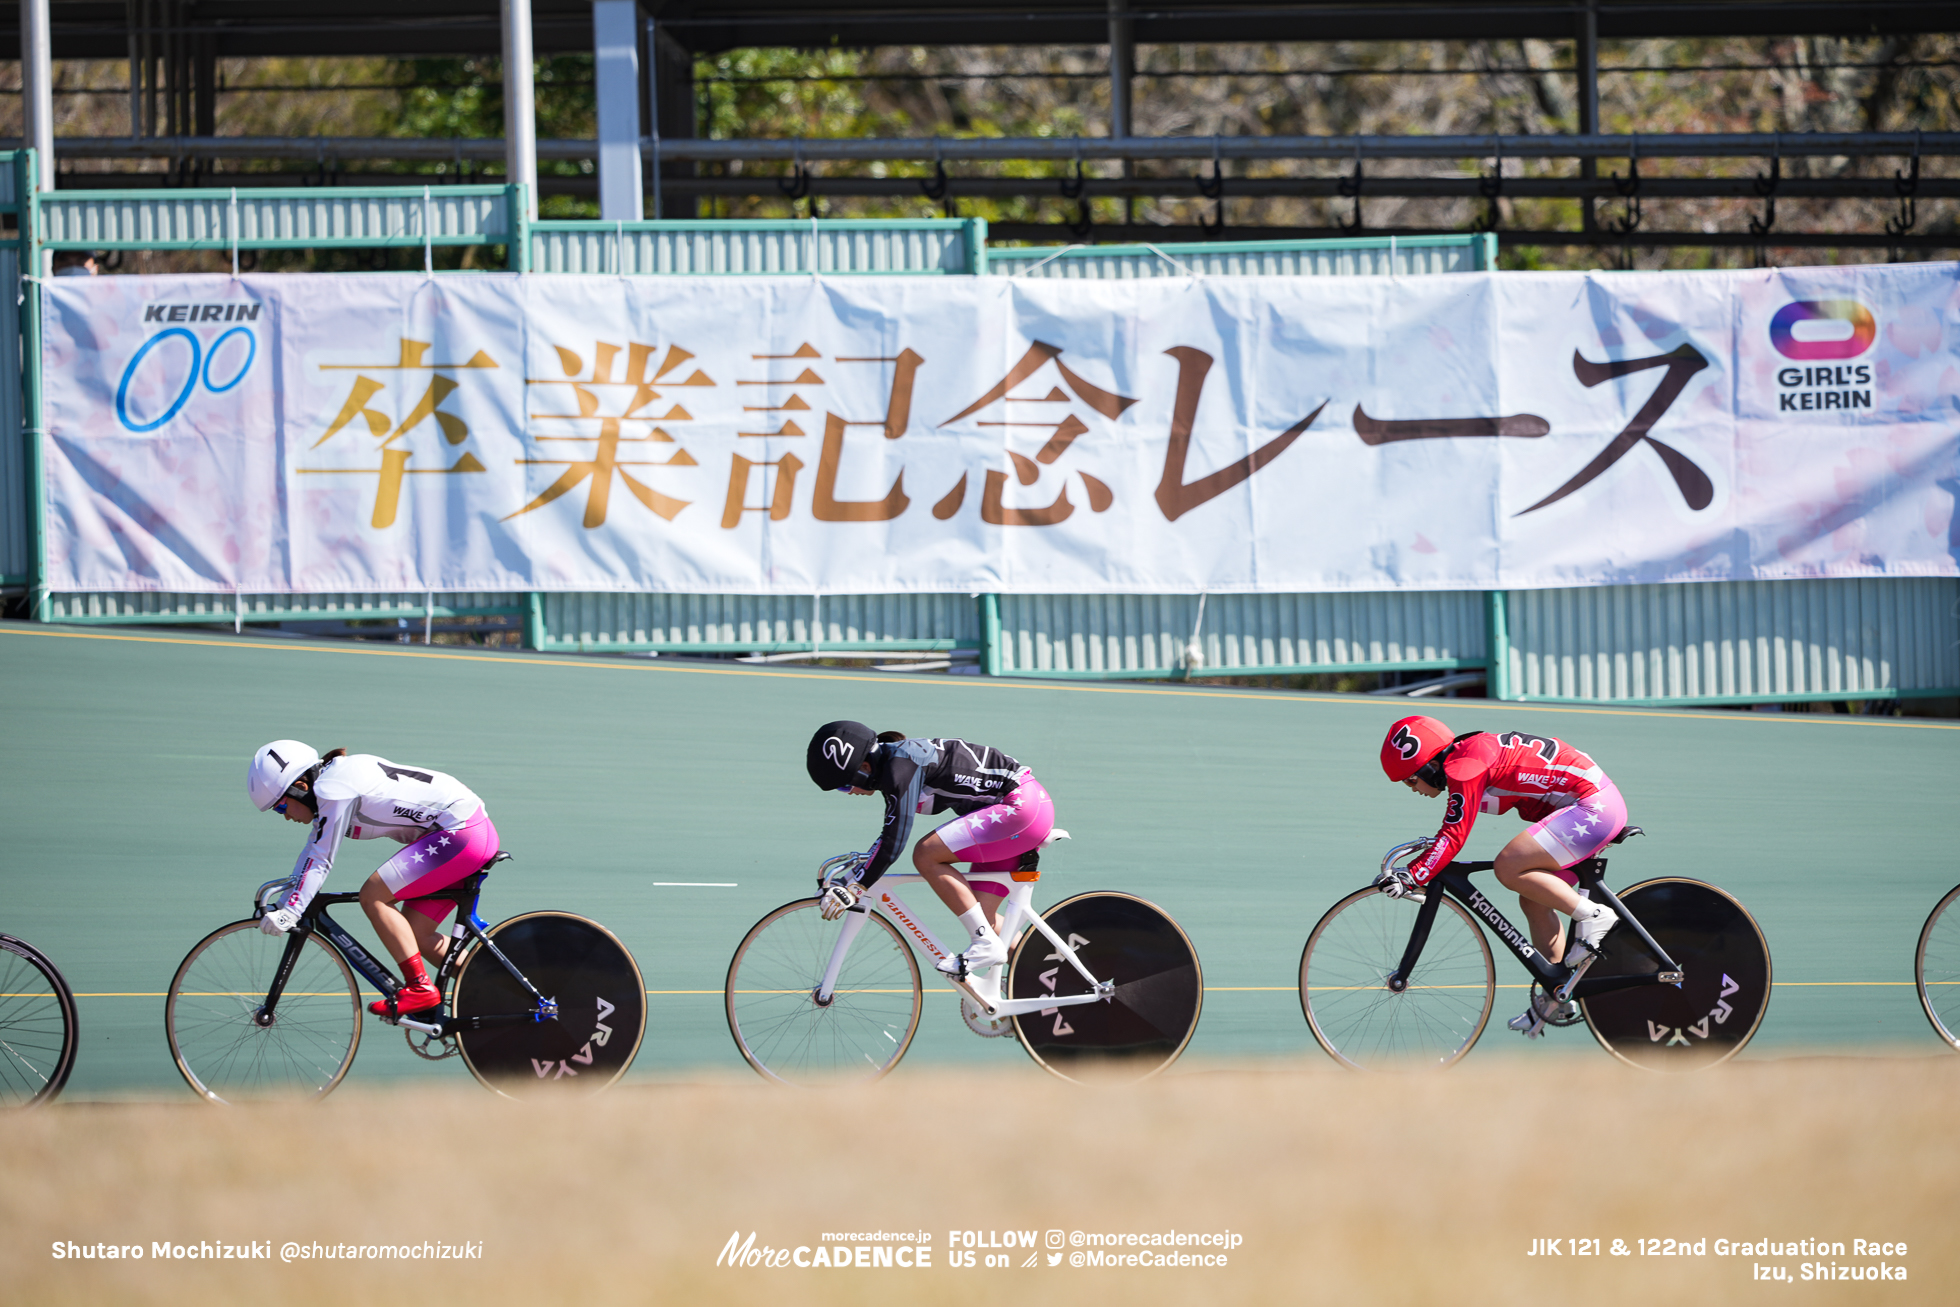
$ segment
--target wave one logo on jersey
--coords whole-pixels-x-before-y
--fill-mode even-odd
[[[1837,362],[1854,359],[1868,351],[1876,338],[1877,324],[1869,308],[1855,300],[1794,301],[1780,309],[1771,320],[1769,334],[1772,347],[1785,358],[1812,366],[1780,368],[1776,374],[1779,412],[1868,409],[1872,408],[1871,365]]]

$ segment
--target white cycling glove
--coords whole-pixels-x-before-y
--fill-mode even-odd
[[[1421,890],[1406,868],[1391,868],[1379,874],[1374,883],[1381,892],[1389,897],[1397,899],[1416,895]]]
[[[272,936],[282,935],[290,931],[299,922],[299,914],[287,908],[273,908],[266,911],[260,920],[259,927],[262,933]]]
[[[819,912],[825,920],[835,920],[856,905],[863,892],[862,886],[853,881],[831,885],[819,897]]]

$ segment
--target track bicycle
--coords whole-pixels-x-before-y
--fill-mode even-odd
[[[54,963],[30,943],[0,933],[0,1108],[31,1107],[51,1101],[65,1086],[73,1067],[79,1042],[77,1009],[72,991]]]
[[[1166,913],[1139,897],[1119,892],[1080,893],[1038,914],[1030,903],[1038,874],[1026,861],[999,910],[999,935],[1010,947],[1009,961],[988,974],[946,979],[960,995],[962,1019],[977,1036],[1015,1038],[1039,1065],[1062,1079],[1117,1076],[1143,1080],[1177,1059],[1195,1031],[1203,998],[1202,974],[1192,942]],[[918,1028],[924,990],[908,935],[935,963],[951,953],[896,892],[899,883],[923,881],[917,872],[887,871],[839,921],[823,921],[816,898],[794,900],[765,915],[745,936],[732,957],[725,984],[725,1010],[731,1034],[746,1061],[766,1079],[796,1085],[882,1077],[902,1059]],[[819,871],[819,892],[861,867],[861,854],[826,859]],[[1069,837],[1057,830],[1043,844]]]
[[[1576,1002],[1576,1013],[1547,1020],[1556,1027],[1585,1022],[1601,1046],[1625,1063],[1657,1071],[1689,1070],[1717,1064],[1735,1055],[1758,1029],[1771,993],[1771,965],[1766,939],[1740,902],[1711,884],[1673,876],[1648,880],[1616,894],[1604,884],[1605,858],[1597,856],[1570,867],[1584,893],[1618,913],[1620,921],[1576,967],[1550,961],[1469,881],[1469,873],[1492,869],[1492,862],[1452,862],[1417,895],[1395,900],[1373,885],[1343,897],[1315,926],[1301,955],[1300,990],[1303,1012],[1316,1039],[1336,1061],[1366,1070],[1450,1065],[1468,1053],[1489,1020],[1497,990],[1493,957],[1483,927],[1499,938],[1532,974],[1534,1008],[1541,993]],[[1395,846],[1382,860],[1384,873],[1429,847],[1427,838]],[[1643,831],[1629,826],[1613,840],[1616,844]]]
[[[1936,1032],[1950,1046],[1960,1049],[1960,909],[1960,886],[1955,886],[1935,905],[1922,928],[1915,953],[1915,984],[1922,1007]]]
[[[437,1062],[457,1055],[481,1084],[511,1098],[556,1090],[597,1092],[621,1077],[641,1044],[647,1017],[642,975],[630,953],[610,931],[585,917],[550,910],[522,914],[491,927],[476,914],[477,901],[490,868],[512,856],[500,851],[485,868],[445,889],[419,897],[451,900],[459,907],[446,954],[430,979],[445,1000],[437,1009],[382,1019],[400,1027],[416,1055]],[[260,887],[253,916],[221,927],[194,946],[173,976],[166,1000],[165,1023],[173,1059],[192,1089],[214,1103],[267,1097],[320,1098],[345,1077],[360,1044],[364,1008],[356,971],[386,999],[403,985],[326,912],[329,907],[358,902],[359,893],[319,893],[285,936],[265,936],[257,925],[267,901],[288,884],[277,880]]]

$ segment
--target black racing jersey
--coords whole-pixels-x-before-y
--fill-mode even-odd
[[[1001,802],[1014,791],[1023,766],[1007,754],[987,746],[949,738],[919,738],[878,745],[872,752],[868,788],[885,795],[885,815],[882,831],[861,881],[866,887],[875,882],[906,848],[915,815],[948,812],[967,815]]]

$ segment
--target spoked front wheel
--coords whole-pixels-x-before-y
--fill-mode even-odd
[[[842,960],[829,1003],[818,1002],[817,991],[839,941],[844,922],[824,922],[815,899],[791,902],[765,915],[746,935],[732,957],[725,984],[725,1009],[730,1032],[745,1059],[762,1076],[782,1083],[798,1085],[879,1078],[899,1062],[916,1032],[922,1004],[921,977],[914,954],[893,925],[873,911],[855,914],[862,923]]]
[[[1932,910],[1921,932],[1915,956],[1915,981],[1922,1006],[1935,1030],[1951,1047],[1960,1048],[1960,908],[1960,886],[1955,886]]]
[[[265,1014],[265,1000],[292,937],[263,935],[256,920],[242,920],[220,928],[196,945],[179,966],[166,995],[166,1032],[175,1064],[192,1089],[211,1102],[228,1103],[271,1098],[319,1098],[334,1089],[351,1065],[360,1040],[362,1012],[355,977],[340,956],[318,934],[307,933],[274,1011]]]
[[[1300,994],[1304,1015],[1318,1043],[1340,1063],[1363,1070],[1412,1070],[1446,1066],[1463,1057],[1479,1038],[1489,1018],[1495,999],[1495,966],[1486,940],[1469,913],[1436,885],[1427,892],[1441,897],[1430,932],[1406,986],[1397,992],[1387,985],[1407,950],[1419,908],[1366,887],[1337,902],[1314,928],[1303,951],[1300,967]]]
[[[1754,919],[1736,899],[1710,884],[1682,878],[1660,878],[1631,886],[1618,897],[1685,973],[1681,985],[1653,983],[1582,997],[1579,1006],[1597,1041],[1621,1061],[1654,1071],[1686,1071],[1719,1064],[1738,1053],[1759,1027],[1771,993],[1771,964],[1766,940]],[[1607,976],[1655,974],[1660,964],[1630,930],[1621,925],[1606,937],[1599,962],[1589,971],[1588,982]]]
[[[31,945],[9,936],[0,935],[0,1108],[28,1107],[49,1101],[61,1091],[73,1067],[78,1039],[78,1020],[73,992],[50,960]]]
[[[1024,1047],[1043,1068],[1064,1079],[1097,1078],[1145,1079],[1165,1069],[1180,1055],[1195,1031],[1203,999],[1202,973],[1193,945],[1171,917],[1145,900],[1124,893],[1096,892],[1067,899],[1042,914],[1044,921],[1072,948],[1092,976],[1115,985],[1112,1000],[1044,1009],[1012,1018]],[[1029,929],[1022,936],[1010,960],[1007,993],[1014,999],[1087,994],[1092,988],[1041,931]]]
[[[477,943],[460,963],[454,985],[453,1011],[459,1023],[457,1039],[464,1062],[482,1084],[508,1097],[529,1097],[547,1089],[593,1093],[614,1083],[632,1062],[646,1028],[646,995],[640,971],[627,948],[601,924],[570,913],[543,911],[516,916],[489,929],[487,937],[544,998],[557,1002],[556,1019],[510,1021],[503,1018],[536,1012],[537,1003],[489,948]]]

